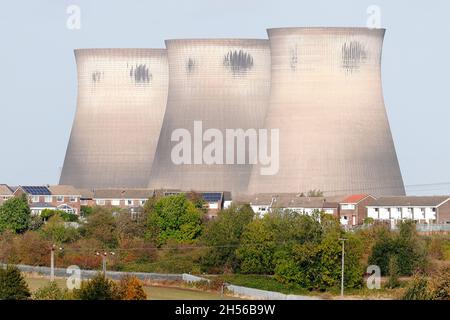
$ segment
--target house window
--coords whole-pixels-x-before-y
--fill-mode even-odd
[[[355,209],[355,205],[351,204],[342,204],[341,206],[342,210],[353,210]]]
[[[52,196],[46,196],[45,199],[46,204],[47,203],[51,203],[52,201]]]
[[[128,206],[132,206],[133,204],[133,200],[128,199],[127,201],[126,199],[126,202]]]
[[[70,197],[70,202],[77,202],[77,197],[73,196]]]
[[[120,200],[118,199],[114,199],[112,200],[111,201],[111,205],[114,206],[120,206]]]
[[[32,202],[35,203],[39,202],[39,196],[32,196]]]
[[[141,201],[140,200],[141,206],[145,205],[146,200],[142,200]]]
[[[80,204],[84,206],[88,205],[88,201],[86,200],[82,200],[81,199]]]
[[[64,202],[64,197],[62,196],[57,196],[57,202]]]
[[[100,200],[96,200],[96,204],[100,206],[104,206],[105,204],[105,200],[103,199],[98,199]]]

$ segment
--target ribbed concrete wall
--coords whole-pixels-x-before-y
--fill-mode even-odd
[[[225,129],[248,128],[258,128],[262,126],[268,103],[270,84],[270,52],[267,40],[213,39],[197,40],[166,40],[169,65],[169,92],[166,112],[151,176],[149,188],[173,188],[185,190],[227,191],[240,192],[247,190],[252,165],[246,164],[174,164],[171,159],[171,150],[178,142],[171,142],[172,132],[176,129],[183,128],[188,130],[193,137],[193,122],[200,119],[203,123],[203,131],[212,128],[220,129],[225,138]]]
[[[167,101],[168,75],[167,54],[165,49],[84,49],[75,51],[78,74],[78,94],[77,109],[60,181],[61,184],[84,188],[147,187],[151,168]]]
[[[377,195],[404,195],[404,188],[383,100],[380,66],[384,30],[357,28],[281,28],[268,30],[270,43],[272,76],[270,104],[264,126],[269,129],[276,128],[280,130],[280,169],[275,176],[261,176],[257,165],[254,169],[249,188],[249,193],[292,192],[306,192],[312,189],[321,189],[327,194],[371,193]]]

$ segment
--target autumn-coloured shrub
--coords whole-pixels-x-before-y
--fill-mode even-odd
[[[15,264],[20,263],[20,259],[17,255],[14,245],[15,234],[10,231],[6,231],[2,234],[0,234],[0,262],[3,263]]]
[[[147,296],[144,290],[143,285],[141,281],[135,277],[131,276],[126,276],[121,279],[118,288],[118,294],[121,300],[146,300]]]
[[[138,238],[130,239],[124,238],[119,240],[119,246],[116,250],[116,257],[115,261],[120,261],[120,265],[117,265],[118,268],[121,265],[131,263],[142,263],[151,262],[155,260],[157,255],[154,245],[148,242],[143,239]]]
[[[15,237],[14,242],[15,251],[20,261],[20,263],[29,265],[40,266],[49,266],[50,262],[50,252],[52,244],[48,241],[42,238],[37,232],[33,231],[28,231],[21,236]]]
[[[61,262],[64,266],[75,265],[83,269],[100,270],[102,263],[102,258],[95,253],[101,252],[103,248],[103,244],[99,241],[94,239],[81,239],[74,243],[69,245],[65,246],[63,252],[59,254],[61,255],[62,262]]]

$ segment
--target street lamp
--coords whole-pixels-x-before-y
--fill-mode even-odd
[[[345,252],[345,241],[348,239],[343,238],[339,238],[339,241],[342,241],[342,250],[341,267],[341,297],[345,296],[344,295],[344,270]]]
[[[101,254],[99,253],[101,252],[96,252],[96,255],[99,256],[101,255],[102,256],[102,268],[104,277],[106,277],[106,259],[108,254],[113,256],[116,254],[113,252],[104,252]]]
[[[50,272],[50,281],[54,281],[54,271],[55,265],[54,267],[55,261],[55,259],[54,254],[57,247],[54,243],[51,247]],[[61,247],[59,247],[60,252],[62,250],[64,249]]]

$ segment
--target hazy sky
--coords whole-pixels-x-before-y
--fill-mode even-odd
[[[319,1],[279,0],[215,0],[165,1],[123,0],[2,0],[0,6],[0,175],[0,183],[17,184],[57,184],[62,166],[76,107],[76,70],[73,48],[104,47],[164,47],[164,38],[224,37],[267,38],[265,28],[289,26],[365,26],[368,16],[366,10],[371,5],[378,5],[381,10],[381,26],[387,29],[383,51],[382,71],[385,102],[404,180],[409,194],[450,194],[450,1],[373,0]],[[81,30],[71,30],[66,27],[67,14],[66,10],[69,5],[78,5],[81,10]],[[418,184],[434,184],[430,186],[411,186]]]

